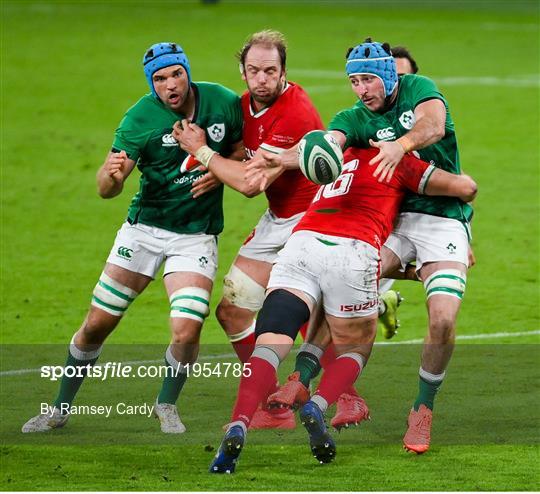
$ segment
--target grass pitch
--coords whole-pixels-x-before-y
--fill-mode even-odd
[[[104,159],[121,116],[147,89],[140,62],[145,49],[154,42],[169,40],[181,43],[190,57],[194,79],[220,82],[241,93],[243,87],[234,57],[248,33],[265,28],[281,29],[289,39],[289,78],[305,86],[327,123],[335,112],[355,102],[343,72],[345,49],[370,35],[375,39],[408,46],[419,62],[421,73],[432,77],[448,99],[456,126],[463,168],[480,183],[473,229],[477,265],[470,272],[465,300],[458,322],[458,334],[467,336],[508,333],[507,337],[482,340],[500,346],[458,349],[436,405],[432,451],[417,458],[399,450],[407,411],[415,394],[419,347],[377,348],[359,386],[372,408],[373,421],[338,436],[338,455],[335,464],[319,467],[309,455],[302,429],[289,434],[252,433],[236,475],[216,478],[205,473],[234,399],[236,380],[190,380],[179,404],[189,432],[181,437],[165,438],[155,432],[157,425],[149,419],[74,417],[64,431],[29,438],[17,432],[24,421],[35,413],[40,400],[50,401],[57,387],[33,374],[1,375],[1,489],[15,490],[538,490],[538,335],[511,337],[511,333],[539,330],[539,214],[538,166],[539,88],[538,5],[533,2],[278,2],[270,4],[224,1],[214,6],[193,2],[48,2],[6,1],[2,2],[1,130],[1,371],[39,367],[46,359],[63,364],[65,345],[83,318],[93,288],[138,182],[134,173],[120,198],[104,202],[95,193],[95,172]],[[160,359],[168,340],[168,304],[162,285],[157,281],[136,301],[109,343],[144,345],[150,359]],[[221,294],[220,282],[238,248],[264,209],[264,198],[249,200],[226,191],[226,228],[220,239],[220,268],[212,301],[214,308]],[[159,380],[84,384],[77,403],[125,399],[153,401]],[[399,284],[406,301],[400,313],[402,328],[395,342],[421,338],[427,325],[421,284]],[[205,324],[202,356],[232,351],[210,345],[227,343],[213,315]]]

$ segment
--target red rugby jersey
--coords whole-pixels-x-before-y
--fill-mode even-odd
[[[390,182],[379,182],[373,175],[375,167],[368,164],[369,160],[378,154],[378,150],[350,148],[344,154],[344,165],[340,177],[333,183],[320,187],[308,210],[294,230],[310,230],[325,234],[362,240],[380,249],[393,229],[393,223],[399,211],[401,202],[407,190],[422,193],[429,178],[435,167],[410,155],[405,155],[396,169]]]
[[[241,100],[244,120],[243,137],[243,142],[249,157],[253,157],[255,153],[260,147],[268,151],[277,152],[293,147],[308,131],[325,129],[317,111],[304,90],[296,84],[289,82],[285,90],[273,104],[257,113],[252,108],[249,92],[243,94]],[[307,180],[299,170],[291,170],[285,172],[268,187],[266,194],[269,204],[269,208],[277,217],[288,218],[298,213],[306,211],[317,190],[317,185]]]

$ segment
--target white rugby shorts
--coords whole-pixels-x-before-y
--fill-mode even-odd
[[[467,226],[458,220],[418,213],[406,212],[399,215],[393,231],[384,245],[395,253],[400,260],[403,268],[410,262],[415,261],[417,272],[426,262],[452,261],[459,262],[468,267],[468,250],[470,233]]]
[[[377,284],[379,264],[379,254],[376,248],[360,240],[321,234],[311,231],[299,231],[294,233],[279,254],[271,273],[268,288],[290,288],[300,290],[311,296],[317,304],[321,303],[326,313],[333,316],[344,318],[366,317],[378,311],[378,295]]]
[[[300,213],[288,218],[277,218],[270,210],[266,210],[256,226],[239,251],[238,254],[251,259],[272,263],[276,260],[278,252],[282,249],[287,241],[290,237],[294,228],[300,220],[304,213]]]
[[[132,225],[127,222],[122,225],[118,232],[107,262],[138,273],[154,278],[164,262],[164,275],[174,272],[196,272],[214,281],[217,268],[217,241],[215,235],[199,234],[180,234],[156,227],[138,223]]]

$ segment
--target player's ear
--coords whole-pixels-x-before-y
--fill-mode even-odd
[[[239,65],[239,69],[242,79],[242,80],[246,81],[245,70],[244,71],[244,66],[240,61]]]

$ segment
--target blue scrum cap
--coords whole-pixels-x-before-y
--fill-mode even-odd
[[[390,96],[398,83],[398,78],[395,61],[391,54],[389,45],[386,43],[371,42],[371,38],[367,38],[364,43],[358,45],[351,50],[347,57],[346,68],[346,72],[348,76],[360,74],[370,74],[379,78],[383,83],[386,97]]]
[[[186,71],[190,84],[191,82],[191,77],[189,61],[181,46],[175,43],[158,43],[151,46],[145,53],[143,59],[144,71],[153,96],[158,98],[153,85],[152,77],[155,72],[163,68],[174,65],[181,65]]]

